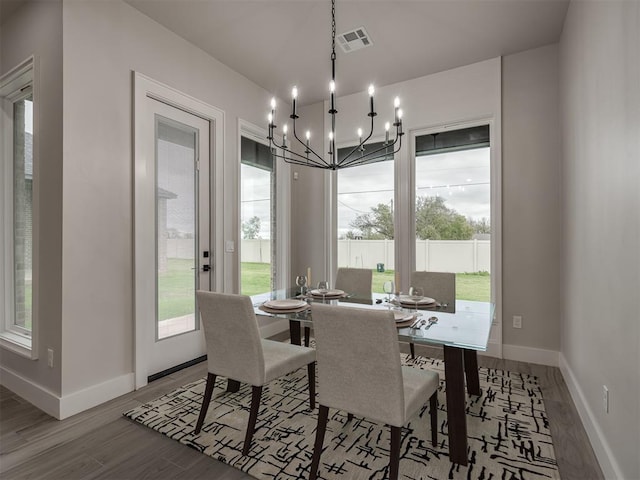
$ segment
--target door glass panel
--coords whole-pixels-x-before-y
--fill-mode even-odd
[[[416,271],[456,272],[456,299],[491,302],[491,219],[489,126],[471,128],[425,135],[416,137],[415,166],[416,189],[415,193],[416,249]]]
[[[275,289],[277,275],[276,268],[276,220],[275,209],[276,177],[273,157],[267,146],[245,137],[241,137],[241,210],[240,214],[241,226],[241,293],[247,295],[252,295],[268,292]]]
[[[195,330],[197,326],[195,291],[198,287],[197,196],[197,130],[181,123],[156,115],[156,241],[157,263],[156,295],[157,301],[157,340]]]
[[[373,270],[372,291],[376,293],[383,293],[383,284],[388,280],[394,280],[394,245],[395,241],[394,222],[394,163],[392,153],[382,153],[379,162],[338,170],[337,175],[337,210],[338,256],[337,267],[368,268]],[[345,156],[352,151],[353,147],[338,149],[338,157]],[[382,143],[368,146],[372,151],[382,146]]]

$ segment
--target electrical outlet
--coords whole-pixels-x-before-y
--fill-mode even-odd
[[[54,352],[52,348],[48,348],[47,352],[48,354],[48,366],[49,368],[53,368],[54,364]]]
[[[522,327],[522,316],[516,315],[514,316],[513,317],[513,328],[521,329]]]
[[[604,411],[605,413],[609,413],[609,391],[607,386],[603,384],[603,405]]]

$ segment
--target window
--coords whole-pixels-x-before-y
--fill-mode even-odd
[[[2,286],[0,294],[4,308],[0,338],[2,346],[33,358],[36,352],[31,350],[35,318],[34,309],[33,281],[34,277],[33,250],[33,201],[34,167],[36,159],[34,155],[34,129],[33,60],[30,59],[3,77],[0,83],[0,97],[2,104],[2,117],[1,126],[3,142],[2,159],[1,164],[4,194],[0,200],[2,207],[2,233],[0,240],[2,247]]]
[[[338,236],[337,257],[337,267],[368,268],[374,270],[372,292],[383,293],[382,285],[385,281],[394,279],[394,247],[395,243],[394,220],[394,164],[392,155],[386,155],[374,163],[338,170],[337,175],[337,232]],[[338,157],[347,156],[354,147],[338,149]],[[372,143],[365,148],[373,150],[381,147],[383,143]]]
[[[439,271],[456,273],[456,297],[460,300],[491,302],[491,198],[489,125],[423,134],[415,136],[415,242],[416,260],[415,269],[419,271]]]
[[[240,270],[242,294],[251,295],[268,292],[277,288],[278,279],[276,239],[277,235],[276,194],[276,164],[267,145],[242,135],[241,140],[241,167],[240,174],[241,196],[240,217],[241,229]]]

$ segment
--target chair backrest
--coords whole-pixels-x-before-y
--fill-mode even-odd
[[[422,287],[425,296],[432,298],[439,302],[454,305],[456,296],[456,278],[455,273],[443,272],[413,271],[411,279],[411,286]]]
[[[337,271],[335,283],[335,288],[342,290],[348,293],[357,295],[359,297],[368,298],[372,297],[372,269],[350,268],[340,267]]]
[[[315,335],[318,372],[318,392],[320,404],[393,425],[402,425],[404,421],[404,390],[397,331],[392,312],[387,310],[377,310],[318,304],[313,303],[311,308]]]
[[[197,298],[205,335],[209,372],[260,387],[265,381],[265,364],[263,351],[256,318],[250,297],[241,295],[216,293],[207,291],[197,291]]]

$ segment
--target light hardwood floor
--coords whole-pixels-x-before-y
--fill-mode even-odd
[[[122,416],[123,412],[144,402],[155,398],[181,385],[206,376],[206,363],[201,363],[156,381],[144,388],[118,398],[62,421],[58,421],[40,411],[5,387],[0,387],[0,476],[3,480],[28,478],[53,480],[90,479],[187,479],[246,480],[252,477],[140,425],[135,424]],[[537,375],[539,379],[551,427],[554,446],[561,478],[565,480],[604,479],[559,369],[526,363],[483,357],[479,357],[479,365]],[[416,354],[441,358],[441,350],[418,347]]]

